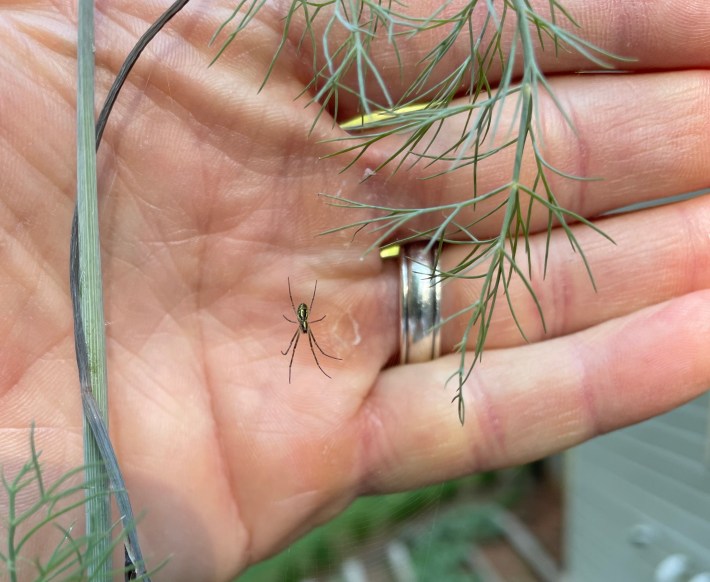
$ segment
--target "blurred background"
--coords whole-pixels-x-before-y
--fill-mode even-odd
[[[411,492],[359,499],[337,519],[317,529],[274,558],[252,567],[237,582],[410,582],[512,582],[710,582],[710,395],[706,395],[668,414],[594,440],[565,453],[526,466],[472,476]]]

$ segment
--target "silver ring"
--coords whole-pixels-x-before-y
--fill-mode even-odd
[[[400,342],[400,364],[430,361],[440,356],[440,343],[439,328],[440,324],[441,282],[434,277],[435,255],[434,248],[427,250],[427,241],[411,243],[401,247],[399,255],[400,277],[400,313],[401,319]]]

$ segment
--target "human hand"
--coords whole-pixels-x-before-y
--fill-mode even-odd
[[[458,364],[453,354],[425,364],[386,367],[398,350],[397,268],[373,254],[359,260],[370,239],[367,232],[316,237],[317,233],[355,218],[316,196],[320,192],[382,204],[412,206],[459,200],[471,191],[470,173],[458,172],[422,182],[431,170],[383,171],[362,182],[361,177],[396,150],[400,137],[382,142],[341,175],[348,157],[320,159],[342,146],[321,141],[345,135],[324,117],[307,137],[317,110],[294,98],[310,80],[309,60],[287,49],[261,95],[257,93],[280,36],[280,11],[266,9],[211,69],[207,40],[232,8],[193,3],[162,32],[140,58],[109,121],[99,153],[99,182],[109,369],[111,434],[137,514],[145,513],[138,529],[149,566],[171,556],[156,580],[226,580],[342,510],[356,495],[405,489],[481,470],[523,463],[665,411],[700,394],[710,383],[710,364],[704,356],[708,333],[708,198],[594,221],[618,243],[615,247],[584,226],[573,227],[591,265],[599,291],[594,293],[579,257],[572,254],[564,234],[553,235],[547,278],[542,281],[546,215],[534,215],[532,282],[549,325],[546,335],[524,286],[513,287],[513,302],[530,343],[525,345],[501,298],[483,359],[466,385],[467,422],[461,426],[443,384]],[[0,321],[0,459],[7,468],[26,459],[27,427],[34,420],[45,466],[59,474],[81,463],[81,414],[68,285],[68,243],[75,188],[74,151],[75,19],[71,7],[30,2],[0,11],[4,32],[1,181],[3,315]],[[544,95],[540,110],[548,159],[561,169],[604,181],[555,183],[561,204],[589,218],[616,207],[708,187],[708,50],[710,6],[677,2],[639,6],[629,15],[619,0],[604,11],[578,0],[564,4],[579,19],[585,37],[609,50],[639,58],[636,75],[572,75],[585,63],[576,55],[542,55],[541,61],[578,131],[576,138]],[[98,95],[103,95],[132,44],[162,8],[114,1],[97,16]],[[294,331],[287,285],[290,276],[295,302],[308,302],[318,279],[312,318],[327,317],[313,329],[320,345],[343,362],[320,359],[331,381],[315,365],[306,343],[300,343],[288,384],[288,358],[281,355]],[[457,281],[443,288],[444,315],[456,312],[476,298],[476,282]],[[483,191],[510,180],[510,158],[482,163]],[[401,44],[404,71],[412,71],[432,41],[426,34]],[[461,335],[460,323],[443,328],[443,354],[450,353]],[[357,113],[355,101],[341,95],[339,121]],[[395,63],[381,63],[392,75],[392,94],[402,89]],[[443,264],[454,264],[459,247],[445,249]],[[488,220],[479,234],[495,233],[496,220]],[[414,5],[429,12],[432,2]]]

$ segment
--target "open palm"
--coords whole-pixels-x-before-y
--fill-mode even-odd
[[[508,312],[496,314],[485,359],[466,386],[467,423],[461,428],[444,382],[457,365],[453,355],[425,364],[386,368],[398,352],[397,268],[373,254],[361,258],[369,242],[367,233],[317,236],[321,231],[361,217],[330,206],[318,193],[405,206],[460,199],[470,191],[470,175],[422,182],[423,170],[364,177],[396,148],[396,141],[386,141],[341,174],[346,158],[322,158],[340,147],[324,140],[344,135],[330,119],[320,118],[309,137],[318,109],[296,99],[313,74],[293,48],[288,48],[262,93],[257,92],[280,36],[278,10],[269,8],[212,69],[207,41],[230,7],[195,2],[148,48],[132,74],[109,121],[99,153],[99,183],[109,367],[111,433],[137,513],[145,512],[139,530],[149,565],[172,555],[161,575],[170,580],[224,580],[341,511],[356,495],[411,487],[482,469],[524,462],[666,410],[699,394],[710,382],[710,362],[701,356],[710,323],[708,304],[708,201],[704,199],[599,221],[620,247],[613,247],[584,227],[577,229],[599,284],[596,295],[562,235],[553,238],[547,282],[539,269],[532,276],[550,326],[546,337],[524,288],[517,289],[522,323],[533,343],[524,345]],[[0,279],[3,305],[0,326],[0,457],[8,468],[26,458],[26,428],[34,420],[44,461],[56,473],[81,464],[81,415],[68,286],[68,240],[74,197],[74,128],[75,30],[71,9],[30,2],[0,10],[4,42],[2,116]],[[571,133],[547,121],[549,156],[560,164],[607,180],[560,187],[565,205],[589,217],[626,204],[701,188],[710,184],[707,136],[708,75],[690,69],[709,65],[707,53],[687,43],[661,52],[691,12],[695,21],[710,22],[708,7],[685,8],[679,3],[672,17],[650,11],[639,19],[659,19],[668,38],[633,34],[633,53],[646,55],[637,68],[679,70],[624,78],[559,77],[555,85],[562,101],[572,107],[584,148],[570,148]],[[97,18],[97,77],[102,95],[135,39],[157,15],[147,6],[118,1]],[[295,304],[309,303],[319,281],[311,316],[319,346],[342,361],[317,356],[331,380],[317,368],[304,335],[296,353],[289,383],[289,358],[282,355],[296,329],[288,288],[289,279]],[[445,314],[454,312],[475,298],[475,283],[457,282],[444,288]],[[490,161],[483,188],[509,180],[507,165]],[[579,1],[570,6],[600,44],[607,40]],[[540,213],[531,251],[537,259],[544,255],[546,218]],[[407,43],[405,70],[421,58],[427,38]],[[443,353],[451,352],[462,330],[455,324],[444,330]],[[578,68],[581,60],[568,56],[569,62],[549,61],[558,73]],[[636,108],[617,107],[640,93],[646,100]],[[343,97],[340,115],[355,114],[355,104]],[[403,82],[392,65],[393,91]],[[455,248],[445,251],[444,261],[457,261]]]

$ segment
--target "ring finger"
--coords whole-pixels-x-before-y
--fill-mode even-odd
[[[551,238],[545,276],[546,233],[530,236],[532,274],[529,281],[545,318],[546,332],[532,295],[518,276],[514,276],[509,289],[510,299],[517,320],[529,341],[533,342],[569,334],[685,294],[710,288],[710,274],[705,267],[710,261],[710,238],[707,234],[707,225],[710,220],[710,195],[670,205],[603,219],[597,225],[617,243],[613,244],[584,225],[574,225],[572,229],[587,257],[596,285],[595,291],[580,255],[573,251],[564,231],[556,231]],[[501,285],[492,318],[486,348],[498,348],[519,345],[523,340],[509,308]],[[480,296],[482,283],[480,279],[453,279],[444,285],[442,314],[445,318],[474,303]],[[464,315],[444,325],[442,332],[442,353],[450,352],[461,339],[469,317]],[[462,260],[468,250],[456,245],[445,248],[442,257],[443,269],[450,268]],[[517,262],[527,275],[527,258],[521,250]],[[467,349],[475,349],[476,329],[468,335]],[[484,272],[489,265],[483,265],[475,272]]]

